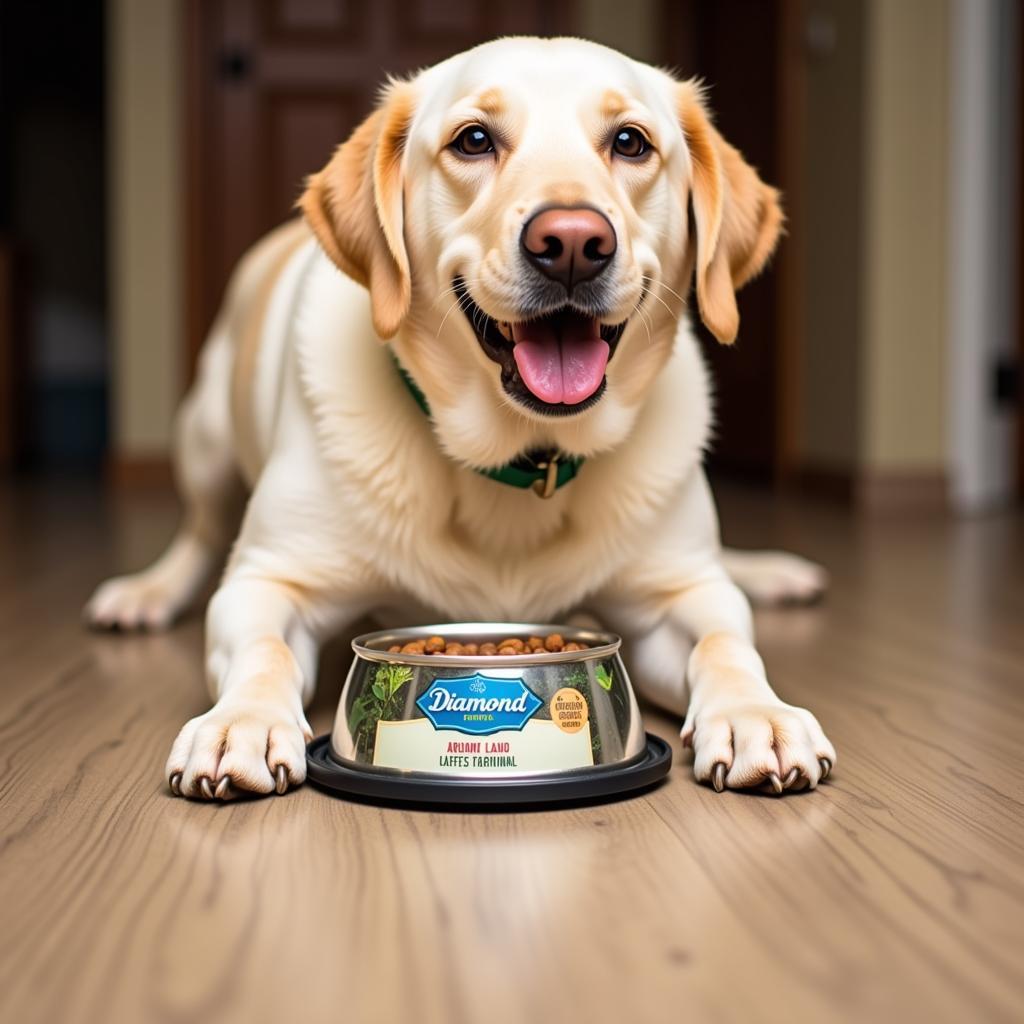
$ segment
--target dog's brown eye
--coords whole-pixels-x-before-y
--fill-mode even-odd
[[[650,144],[646,137],[636,128],[628,127],[619,130],[615,135],[612,148],[616,154],[631,159],[636,159],[645,155],[650,148]]]
[[[486,130],[476,124],[466,128],[457,136],[452,145],[460,153],[467,156],[480,156],[494,151],[494,146],[490,136]]]

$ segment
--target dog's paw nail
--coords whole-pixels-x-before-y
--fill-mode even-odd
[[[819,758],[819,764],[821,768],[821,779],[823,780],[827,778],[831,772],[832,768],[832,762],[827,758]]]
[[[212,800],[214,795],[209,778],[203,776],[200,781],[200,789],[204,797],[208,800]]]
[[[219,800],[225,800],[230,792],[231,780],[230,776],[226,775],[225,774],[218,783],[214,792],[214,797]]]
[[[772,788],[776,794],[782,793],[784,788],[782,781],[777,773],[771,772],[768,777],[768,780]]]
[[[172,792],[175,796],[181,796],[181,786],[182,772],[176,772],[171,775],[169,779],[169,785]]]
[[[789,789],[797,779],[799,775],[799,770],[797,767],[793,767],[789,772],[783,782],[784,789]]]
[[[712,774],[712,783],[716,792],[721,793],[725,787],[726,765],[719,761],[714,767]]]
[[[284,765],[278,765],[275,772],[276,782],[276,793],[283,794],[288,790],[288,780],[287,771]]]

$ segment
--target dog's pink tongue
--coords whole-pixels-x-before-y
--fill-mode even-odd
[[[559,340],[552,326],[545,321],[513,324],[514,356],[520,375],[531,392],[543,401],[550,403],[561,403],[563,399],[563,381],[561,351]]]
[[[600,338],[598,322],[590,319],[574,318],[563,328],[561,343],[563,394],[563,403],[573,405],[582,402],[596,391],[602,382],[610,353],[609,344]]]
[[[601,384],[610,352],[608,344],[600,338],[596,321],[580,317],[563,322],[561,340],[550,322],[542,321],[513,324],[514,356],[520,375],[528,388],[535,396],[548,403],[578,404],[594,393]]]

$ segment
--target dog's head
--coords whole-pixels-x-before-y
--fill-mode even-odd
[[[782,220],[777,195],[711,125],[699,87],[595,44],[573,39],[509,38],[486,44],[386,88],[378,108],[310,181],[300,205],[325,251],[343,270],[370,289],[374,326],[382,339],[394,338],[400,357],[429,399],[440,436],[453,453],[476,465],[497,464],[531,447],[556,444],[566,451],[587,455],[622,440],[670,350],[683,303],[694,274],[700,316],[721,343],[733,342],[739,322],[734,290],[759,271],[773,250]]]

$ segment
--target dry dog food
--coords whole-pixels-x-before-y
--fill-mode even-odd
[[[412,641],[403,645],[393,645],[387,649],[389,653],[414,654],[435,654],[469,656],[512,656],[588,650],[588,645],[571,641],[566,643],[560,634],[554,633],[546,637],[532,636],[526,639],[515,637],[504,638],[493,642],[471,643],[462,644],[456,641],[447,641],[443,636],[432,636],[425,640]]]

